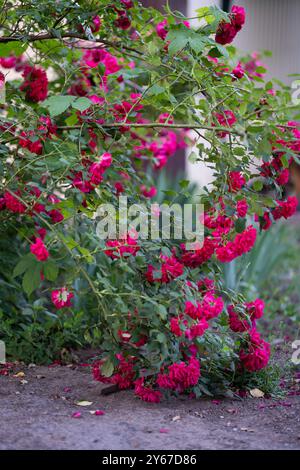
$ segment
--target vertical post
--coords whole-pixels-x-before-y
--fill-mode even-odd
[[[0,364],[5,364],[6,362],[6,350],[4,341],[0,340]]]
[[[230,10],[231,4],[231,0],[223,0],[222,3],[221,7],[223,11],[229,12]]]

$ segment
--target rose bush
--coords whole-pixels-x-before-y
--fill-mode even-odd
[[[226,391],[236,383],[237,377],[245,378],[266,366],[270,356],[270,346],[259,334],[256,323],[263,315],[264,305],[261,299],[245,299],[237,292],[227,291],[222,282],[221,264],[229,262],[251,251],[260,230],[267,230],[276,220],[293,216],[298,200],[283,196],[291,162],[299,160],[300,132],[288,87],[264,79],[265,69],[256,57],[238,59],[232,42],[244,24],[247,15],[242,7],[233,6],[229,15],[215,7],[198,9],[200,24],[194,30],[185,17],[167,8],[164,15],[152,8],[144,8],[141,2],[124,0],[78,1],[33,0],[29,5],[21,0],[16,10],[6,1],[1,12],[0,62],[6,82],[6,100],[1,106],[1,237],[16,246],[13,275],[6,283],[9,289],[21,282],[28,301],[42,315],[58,318],[93,318],[91,330],[102,354],[92,368],[95,379],[105,383],[113,383],[122,389],[134,387],[136,394],[145,401],[158,402],[164,394],[188,392],[196,396]],[[202,161],[214,168],[215,178],[213,186],[203,190],[196,200],[206,205],[204,245],[188,251],[183,240],[140,240],[136,233],[125,233],[121,239],[103,241],[97,237],[94,213],[101,204],[110,203],[117,207],[119,194],[128,196],[128,204],[140,201],[149,204],[156,194],[155,181],[157,173],[169,163],[177,150],[193,144],[197,147],[189,159],[194,162]],[[189,197],[189,184],[183,179],[179,196]],[[10,315],[11,302],[5,299],[3,315]],[[13,80],[5,75],[12,70],[18,74]],[[175,200],[177,195],[173,190],[165,192]]]

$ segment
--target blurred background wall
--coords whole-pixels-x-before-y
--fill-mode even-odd
[[[259,52],[264,50],[268,50],[272,52],[272,56],[264,58],[263,62],[268,68],[267,78],[275,77],[286,83],[290,83],[295,79],[287,75],[294,73],[300,73],[300,0],[186,0],[176,1],[178,10],[183,12],[187,12],[187,16],[192,17],[196,15],[195,10],[203,6],[217,5],[223,9],[229,11],[233,3],[242,6],[246,9],[246,21],[245,25],[236,37],[233,44],[239,49],[246,52]],[[213,171],[202,164],[191,164],[186,160],[186,169],[188,174],[188,178],[196,181],[202,185],[207,184],[213,180],[212,175]],[[158,1],[162,8],[164,0]],[[191,23],[196,24],[198,20],[192,20]]]

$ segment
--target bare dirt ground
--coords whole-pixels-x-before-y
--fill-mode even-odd
[[[300,449],[300,396],[292,396],[280,401],[252,398],[241,400],[228,399],[219,401],[206,400],[176,399],[156,405],[146,404],[136,398],[130,390],[106,396],[99,395],[103,385],[94,381],[88,368],[77,366],[35,367],[29,368],[19,367],[7,376],[0,376],[0,449],[102,449],[106,450],[171,449],[175,450],[216,449]],[[91,401],[91,405],[83,407],[74,404],[82,400]],[[98,409],[104,410],[105,414],[101,416],[92,415],[90,411]],[[72,417],[74,412],[80,412],[81,416],[77,418]],[[15,377],[15,373],[20,371],[25,373]]]

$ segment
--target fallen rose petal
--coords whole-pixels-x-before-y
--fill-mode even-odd
[[[72,414],[72,418],[80,418],[82,416],[81,412],[75,412]]]
[[[292,403],[286,402],[280,402],[279,404],[282,406],[287,407],[291,407],[292,405]]]
[[[158,431],[161,433],[168,433],[169,431],[169,430],[165,428],[162,428]]]

